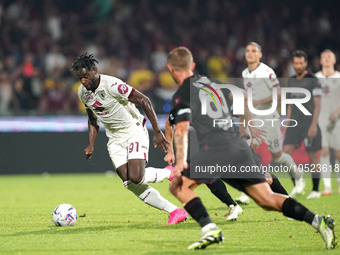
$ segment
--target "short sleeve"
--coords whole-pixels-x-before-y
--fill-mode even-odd
[[[320,83],[318,79],[316,78],[314,78],[313,81],[313,87],[311,92],[313,97],[317,96],[321,96],[322,94],[322,88]]]
[[[191,119],[191,110],[189,106],[184,104],[177,104],[170,112],[169,117],[169,121],[171,125],[173,125],[183,121],[190,121]]]
[[[272,72],[268,72],[266,76],[268,76],[264,78],[264,80],[268,87],[271,89],[276,86],[280,85],[279,80],[278,80],[274,71],[270,71]]]
[[[117,81],[119,82],[114,82],[109,88],[109,92],[113,97],[118,98],[125,99],[127,100],[131,98],[135,91],[135,88],[132,87],[128,85],[120,80]]]

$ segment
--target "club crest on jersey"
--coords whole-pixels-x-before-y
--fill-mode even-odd
[[[323,87],[322,88],[323,93],[327,95],[330,91],[330,89],[328,85],[326,85]]]
[[[126,84],[120,84],[118,87],[118,92],[121,94],[126,94],[128,92],[128,88]]]
[[[250,88],[251,86],[252,88],[252,84],[249,82],[245,85]]]
[[[98,90],[98,96],[99,94],[100,98],[104,100],[106,96],[106,94],[104,90],[100,90],[99,92]]]

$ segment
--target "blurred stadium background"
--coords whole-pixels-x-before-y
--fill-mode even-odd
[[[241,72],[246,66],[244,55],[246,42],[255,41],[262,45],[264,57],[262,61],[274,69],[278,77],[286,78],[295,73],[291,63],[291,52],[297,49],[305,50],[309,58],[309,70],[315,72],[320,70],[319,55],[322,50],[329,47],[339,58],[340,32],[339,1],[295,0],[284,1],[246,0],[233,1],[213,0],[164,1],[148,0],[139,1],[127,0],[0,0],[0,174],[56,172],[86,172],[112,170],[113,167],[106,151],[106,138],[103,132],[98,138],[94,159],[85,162],[82,152],[87,143],[87,120],[83,107],[79,104],[76,93],[80,83],[70,71],[70,67],[75,58],[85,52],[93,53],[99,61],[98,68],[100,72],[120,78],[150,97],[163,126],[170,107],[169,103],[172,95],[177,89],[166,68],[167,53],[174,47],[182,45],[187,46],[193,53],[198,72],[211,77],[232,79],[241,77]],[[163,165],[163,155],[160,151],[151,149],[150,154],[150,165]],[[340,71],[340,61],[335,68]],[[305,160],[302,153],[300,159]]]

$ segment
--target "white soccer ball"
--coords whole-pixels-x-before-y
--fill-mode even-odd
[[[72,205],[68,204],[59,204],[54,210],[52,214],[52,219],[56,226],[74,226],[77,220],[77,214],[76,210]]]

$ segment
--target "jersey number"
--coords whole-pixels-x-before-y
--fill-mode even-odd
[[[129,146],[129,153],[132,153],[134,149],[134,144],[136,144],[135,149],[137,153],[139,150],[139,143],[137,142],[133,143],[132,142]]]
[[[268,141],[268,144],[267,144],[269,148],[271,148],[275,147],[275,148],[279,146],[279,141],[280,140],[276,139],[273,141]]]

